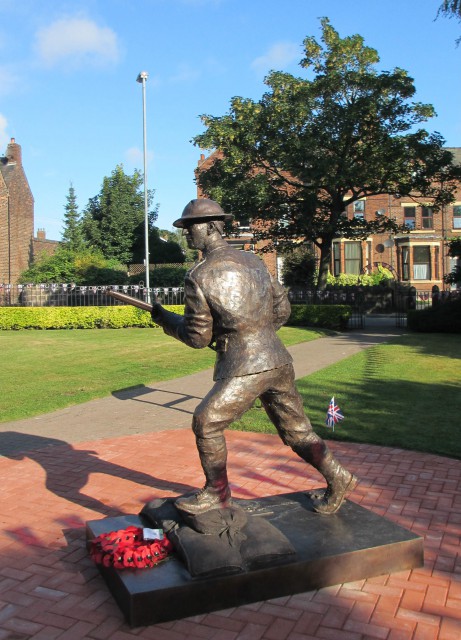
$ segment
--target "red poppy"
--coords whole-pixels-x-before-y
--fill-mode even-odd
[[[113,566],[118,569],[129,568],[149,568],[164,559],[173,550],[173,546],[165,535],[162,540],[157,540],[151,543],[145,543],[143,539],[143,532],[140,527],[130,526],[124,530],[120,530],[100,535],[92,541],[90,552],[91,557],[97,563],[107,567]]]

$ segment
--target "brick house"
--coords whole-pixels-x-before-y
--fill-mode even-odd
[[[461,183],[455,193],[455,201],[438,212],[433,211],[429,202],[423,198],[415,199],[388,194],[373,196],[357,201],[345,209],[345,213],[349,218],[358,217],[370,220],[380,215],[385,215],[408,227],[409,233],[394,234],[373,234],[365,240],[350,240],[339,237],[333,241],[332,256],[330,271],[333,275],[345,274],[358,275],[376,270],[380,264],[392,272],[396,280],[422,290],[431,290],[434,285],[444,289],[443,276],[451,272],[454,266],[453,260],[447,254],[446,239],[461,235]],[[263,247],[264,243],[255,243],[252,238],[251,229],[252,222],[249,220],[238,225],[239,234],[227,240],[239,248],[256,251]],[[273,276],[278,276],[283,258],[272,252],[262,256]],[[216,156],[212,154],[207,159],[202,153],[196,171],[207,168]],[[456,164],[461,164],[461,148],[448,148],[453,153]],[[198,189],[198,197],[203,195]]]
[[[54,252],[59,242],[46,240],[44,229],[40,231],[34,239],[34,200],[22,163],[22,155],[21,146],[12,138],[8,146],[4,157],[0,157],[0,283],[16,283],[21,272],[29,267],[34,257],[44,250],[49,253]]]
[[[29,266],[32,256],[32,243],[34,232],[34,200],[22,164],[22,157],[21,148],[13,137],[7,147],[5,157],[0,157],[0,282],[15,283],[21,272]]]
[[[330,271],[334,276],[341,273],[358,274],[373,271],[381,264],[392,271],[396,280],[422,290],[431,290],[435,284],[442,290],[445,286],[442,278],[453,270],[454,262],[447,254],[446,239],[461,235],[461,183],[457,189],[454,202],[437,212],[433,211],[430,202],[422,198],[400,197],[388,194],[371,197],[357,201],[348,207],[345,214],[349,217],[363,217],[368,220],[383,214],[408,228],[409,233],[373,235],[363,241],[356,241],[339,238],[333,241],[332,261]],[[450,148],[457,164],[461,164],[461,148]]]

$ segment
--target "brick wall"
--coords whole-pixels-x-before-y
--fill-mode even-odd
[[[12,139],[6,150],[5,157],[0,158],[0,171],[2,179],[0,186],[0,234],[1,238],[0,251],[0,281],[5,282],[15,283],[22,271],[28,268],[33,254],[34,210],[34,201],[22,164],[21,147]]]

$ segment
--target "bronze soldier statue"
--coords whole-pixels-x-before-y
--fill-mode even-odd
[[[290,306],[285,290],[276,280],[272,279],[262,260],[254,254],[233,249],[222,237],[225,220],[231,219],[216,202],[202,198],[190,201],[174,226],[183,229],[189,246],[201,251],[203,257],[185,276],[185,311],[183,316],[167,311],[158,303],[153,304],[152,317],[167,334],[194,348],[213,347],[216,351],[213,388],[195,409],[192,426],[206,482],[204,487],[194,495],[177,498],[176,508],[193,515],[199,515],[212,509],[226,507],[232,503],[227,474],[227,452],[224,430],[252,406],[258,397],[284,443],[321,473],[327,481],[327,489],[314,500],[314,509],[321,514],[335,513],[341,505],[347,492],[355,486],[357,479],[334,459],[323,440],[315,434],[304,412],[301,398],[295,386],[292,358],[275,332],[287,321],[290,314]]]

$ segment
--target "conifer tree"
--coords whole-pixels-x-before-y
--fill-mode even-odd
[[[64,227],[62,235],[62,242],[68,250],[77,252],[82,251],[85,247],[85,242],[83,237],[81,221],[78,209],[75,190],[71,182],[68,194],[66,197],[67,202],[65,206],[64,221]]]

